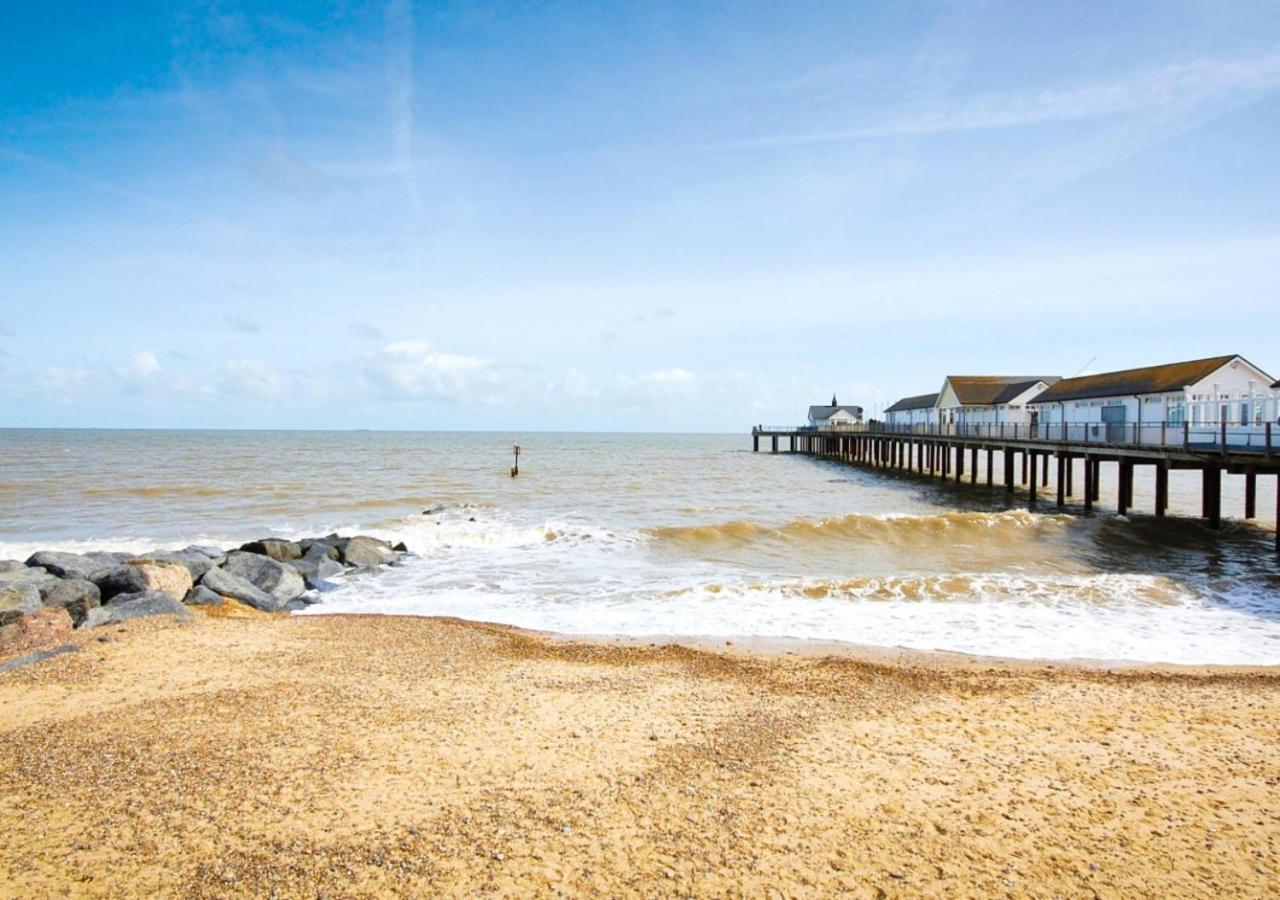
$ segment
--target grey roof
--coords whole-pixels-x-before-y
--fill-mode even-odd
[[[1067,400],[1175,392],[1200,381],[1234,360],[1243,358],[1234,354],[1203,359],[1064,379],[1034,399],[1034,403],[1059,402]]]
[[[934,407],[940,394],[936,393],[912,396],[901,399],[886,409],[886,413],[928,408]]]
[[[808,419],[816,420],[826,419],[833,415],[837,410],[844,410],[856,417],[860,416],[864,413],[862,407],[851,405],[841,405],[837,406],[825,405],[816,405],[809,408]]]
[[[1273,388],[1280,388],[1280,380],[1278,380],[1270,386]]]

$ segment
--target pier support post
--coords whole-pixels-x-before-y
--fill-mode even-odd
[[[1002,454],[1004,469],[1004,487],[1006,495],[1014,493],[1014,469],[1015,465],[1013,452],[1008,449],[1003,449]]]
[[[753,452],[759,452],[759,433],[753,433]]]
[[[1057,494],[1057,507],[1061,508],[1065,507],[1065,485],[1066,483],[1065,470],[1066,459],[1061,453],[1057,453],[1057,476],[1056,480]]]
[[[1021,454],[1021,484],[1026,485],[1028,478],[1028,452],[1024,449]]]
[[[1169,469],[1167,461],[1162,461],[1157,463],[1155,470],[1156,483],[1155,500],[1155,516],[1160,517],[1165,516],[1168,506],[1168,475]]]
[[[1101,492],[1101,460],[1096,458],[1092,460],[1093,471],[1092,474],[1092,499],[1095,503],[1100,500]]]
[[[1128,460],[1119,460],[1118,465],[1118,486],[1117,490],[1118,500],[1118,511],[1121,516],[1128,513],[1131,500],[1131,488],[1133,469],[1133,463]]]
[[[1028,485],[1029,501],[1033,506],[1037,503],[1037,454],[1032,451],[1029,455],[1029,478]],[[1028,454],[1024,451],[1024,460],[1027,458]]]
[[[1094,460],[1086,454],[1083,459],[1084,489],[1084,508],[1087,513],[1092,511],[1095,498],[1094,493],[1094,485],[1096,477],[1096,471],[1093,464]]]
[[[970,484],[977,484],[978,471],[979,467],[978,462],[978,449],[976,446],[971,449],[970,466]]]
[[[1074,457],[1070,454],[1066,454],[1066,464],[1065,468],[1066,480],[1065,492],[1067,497],[1072,497],[1074,494]]]
[[[776,454],[778,451],[778,435],[773,435],[771,439],[772,443],[772,453]],[[794,446],[794,437],[792,437],[792,442]]]
[[[1221,469],[1215,465],[1210,465],[1203,468],[1202,483],[1202,492],[1203,514],[1209,527],[1216,529],[1221,527]]]
[[[1245,509],[1244,516],[1247,521],[1256,518],[1256,470],[1254,466],[1248,466],[1245,471]]]
[[[1041,487],[1048,487],[1049,481],[1049,473],[1048,454],[1042,454],[1042,476]]]
[[[993,450],[989,447],[986,452],[987,461],[986,472],[986,484],[988,488],[992,487],[994,478],[993,471]]]
[[[958,484],[962,481],[964,473],[964,447],[957,444],[955,453],[956,457],[955,468],[955,479]]]

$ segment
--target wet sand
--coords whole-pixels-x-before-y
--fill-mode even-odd
[[[495,626],[417,617],[199,617],[189,626],[148,620],[76,635],[81,649],[0,676],[0,895],[371,896],[381,895],[908,896],[1260,896],[1280,883],[1280,672],[1046,665],[848,648],[706,647],[564,640]]]

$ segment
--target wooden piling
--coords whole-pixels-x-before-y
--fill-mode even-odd
[[[1218,529],[1221,525],[1221,468],[1216,465],[1206,465],[1203,470],[1202,479],[1202,494],[1203,516],[1210,528]]]
[[[1036,505],[1037,499],[1037,454],[1033,452],[1029,454],[1025,451],[1024,452],[1024,464],[1029,456],[1029,473],[1028,490],[1029,500],[1032,505]]]
[[[1249,520],[1256,518],[1256,468],[1253,466],[1248,466],[1245,471],[1245,506],[1244,519]]]
[[[964,474],[964,446],[957,445],[955,451],[955,481],[961,484]]]
[[[1015,463],[1012,451],[1006,449],[1002,451],[1004,467],[1004,486],[1006,494],[1013,494],[1014,490],[1014,477]]]
[[[991,448],[987,448],[986,453],[987,458],[986,477],[986,484],[988,488],[993,486],[993,451]]]
[[[1065,508],[1065,489],[1066,479],[1064,471],[1066,460],[1060,452],[1057,456],[1057,475],[1056,479],[1057,497],[1057,508]]]
[[[1168,507],[1168,477],[1169,467],[1167,462],[1159,461],[1155,468],[1156,483],[1154,512],[1157,517],[1165,517]]]
[[[1133,466],[1130,461],[1121,459],[1118,463],[1117,507],[1120,515],[1126,515],[1129,509],[1130,499],[1129,485],[1132,478]]]
[[[971,450],[970,467],[970,484],[976,484],[978,476],[978,448],[974,446]]]
[[[1094,490],[1096,475],[1096,471],[1093,465],[1094,461],[1087,453],[1083,458],[1084,488],[1084,510],[1091,513],[1095,499]]]

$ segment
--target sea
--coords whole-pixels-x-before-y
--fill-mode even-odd
[[[1280,566],[1274,551],[1274,478],[1259,477],[1261,520],[1244,523],[1242,476],[1224,477],[1224,529],[1214,533],[1198,521],[1199,483],[1195,473],[1173,473],[1170,518],[1152,518],[1153,485],[1139,474],[1133,515],[1123,519],[1114,512],[1115,474],[1104,465],[1103,506],[1088,516],[1074,503],[1064,511],[995,490],[785,454],[753,453],[746,429],[737,435],[256,431],[0,430],[0,559],[22,559],[39,549],[149,551],[201,543],[232,547],[257,537],[363,533],[406,543],[414,556],[383,573],[348,577],[300,615],[352,613],[458,617],[575,635],[783,638],[1035,659],[1267,665],[1280,663]],[[510,474],[515,443],[521,446],[519,477]]]

